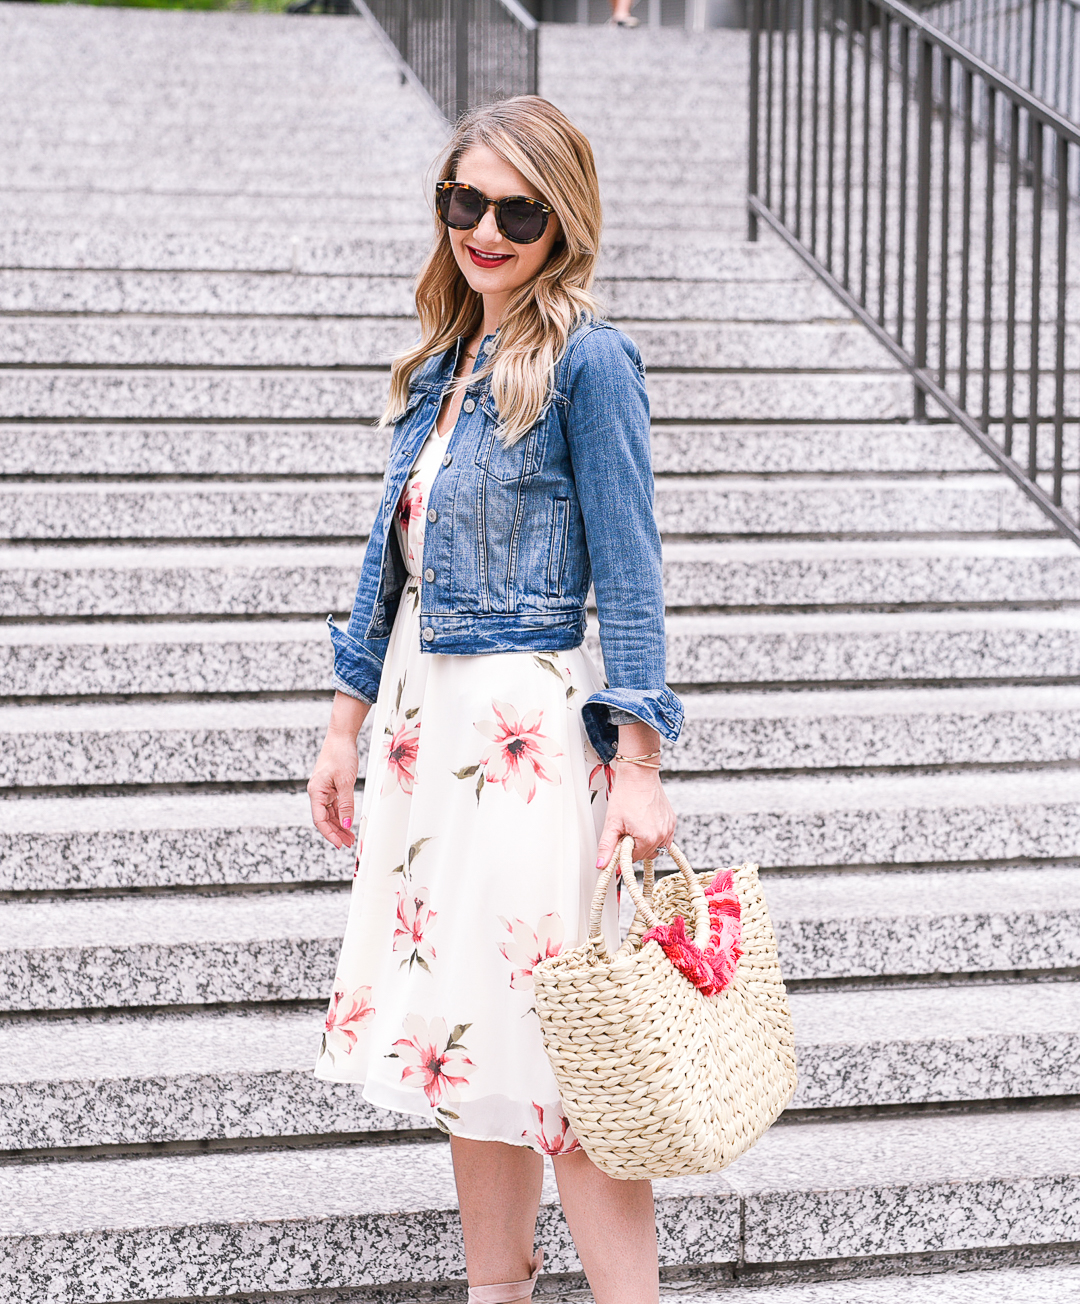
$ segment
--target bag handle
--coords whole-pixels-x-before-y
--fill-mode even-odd
[[[608,954],[601,928],[602,910],[614,875],[617,861],[622,871],[623,881],[635,905],[637,913],[651,929],[662,922],[652,909],[651,902],[655,880],[654,859],[644,860],[644,891],[638,888],[633,868],[633,838],[627,834],[621,841],[616,854],[612,856],[598,878],[590,910],[589,940],[601,958]],[[710,935],[708,904],[703,888],[688,861],[673,841],[666,850],[686,879],[694,912],[693,940],[700,949],[707,945]],[[632,926],[629,936],[616,953],[616,959],[632,953],[634,931]]]

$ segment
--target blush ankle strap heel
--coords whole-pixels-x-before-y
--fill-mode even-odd
[[[531,1265],[532,1269],[531,1275],[527,1280],[511,1283],[504,1283],[468,1288],[468,1304],[513,1304],[517,1301],[531,1300],[543,1260],[543,1249],[538,1249]]]

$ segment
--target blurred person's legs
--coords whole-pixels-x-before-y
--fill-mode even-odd
[[[638,25],[638,20],[631,15],[633,0],[611,0],[612,8],[612,23],[620,26],[633,27]]]

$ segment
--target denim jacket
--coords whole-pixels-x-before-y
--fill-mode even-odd
[[[582,711],[587,732],[601,759],[610,760],[617,743],[616,725],[636,717],[673,741],[680,731],[683,706],[665,683],[665,639],[660,540],[653,513],[649,408],[640,353],[628,338],[606,322],[591,320],[574,330],[557,368],[552,401],[531,430],[508,448],[497,437],[498,419],[487,380],[468,385],[460,414],[429,495],[420,596],[421,651],[465,655],[513,651],[547,651],[574,648],[583,641],[590,581],[594,588],[608,688],[589,696]],[[395,425],[378,516],[372,527],[347,633],[329,622],[334,648],[334,684],[340,691],[370,702],[376,699],[385,650],[408,573],[391,523],[410,469],[435,421],[463,345],[459,345],[428,361],[414,374],[405,411]],[[492,335],[482,343],[480,361],[495,341]]]

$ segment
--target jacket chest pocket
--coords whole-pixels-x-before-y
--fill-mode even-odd
[[[493,409],[484,403],[484,427],[475,457],[476,465],[494,479],[504,483],[516,483],[528,478],[536,471],[539,446],[539,423],[508,448],[497,436],[498,421]]]

